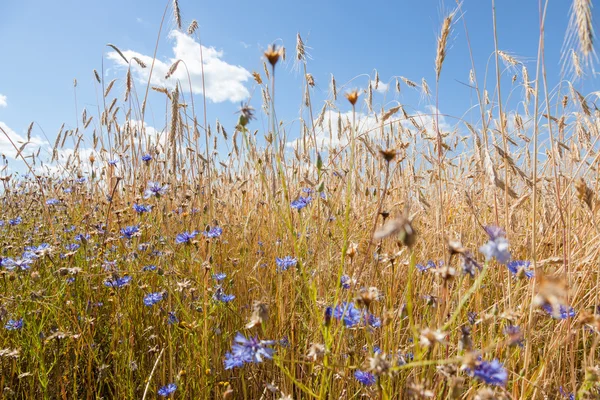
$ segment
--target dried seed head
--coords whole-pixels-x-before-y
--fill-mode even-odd
[[[257,84],[261,85],[263,82],[259,73],[255,71],[251,73],[254,79]]]
[[[447,334],[439,330],[434,331],[429,328],[425,328],[425,329],[421,331],[420,340],[420,345],[427,347],[431,347],[437,343],[444,344],[445,342],[445,338]]]
[[[395,234],[399,235],[399,239],[402,244],[408,247],[412,247],[416,240],[417,234],[412,225],[410,220],[404,217],[393,219],[388,221],[380,228],[375,233],[373,239],[376,241]]]
[[[355,106],[359,96],[358,90],[354,90],[345,94],[345,96],[352,106]]]
[[[264,54],[273,69],[279,60],[279,59],[283,54],[283,48],[278,47],[276,44],[271,44],[265,52]]]
[[[267,321],[269,316],[268,306],[266,303],[255,301],[253,307],[253,312],[250,321],[246,326],[246,329],[250,329],[256,326],[261,325]]]
[[[312,343],[306,356],[306,358],[314,362],[323,357],[325,353],[325,346],[322,344],[316,343]]]
[[[390,162],[396,157],[397,153],[395,149],[389,148],[391,149],[384,149],[386,150],[380,149],[379,151],[383,158],[388,162]]]
[[[298,61],[302,61],[305,60],[305,47],[303,42],[299,33],[297,33],[296,56]]]
[[[190,24],[187,30],[188,34],[190,35],[194,34],[198,27],[198,22],[195,20],[193,20]]]

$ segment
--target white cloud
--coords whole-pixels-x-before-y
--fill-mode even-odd
[[[179,31],[170,31],[169,38],[174,40],[173,57],[163,61],[157,59],[154,64],[154,69],[151,80],[151,84],[157,86],[163,86],[173,90],[178,79],[182,82],[182,89],[189,92],[188,76],[186,66],[189,72],[193,94],[202,94],[202,67],[204,67],[206,92],[206,97],[216,103],[225,101],[238,102],[244,100],[249,97],[249,91],[243,84],[250,79],[251,75],[245,68],[229,64],[222,60],[224,54],[213,47],[202,46],[204,65],[200,62],[200,52],[201,46],[194,39]],[[152,57],[130,50],[122,51],[128,60],[135,56],[142,60],[148,67],[142,68],[135,62],[131,63],[132,69],[138,81],[144,83],[148,81]],[[123,67],[128,65],[116,52],[110,52],[107,57]],[[172,64],[180,59],[186,64],[180,63],[175,73],[168,79],[164,78]]]
[[[348,131],[343,132],[340,138],[338,138],[338,120],[341,118],[342,129],[352,123],[352,111],[341,113],[335,111],[329,110],[325,112],[323,120],[322,127],[316,126],[317,145],[320,147],[338,147],[345,146],[348,142]],[[411,130],[420,137],[430,139],[435,138],[436,134],[434,129],[435,123],[436,107],[432,106],[427,106],[425,111],[408,112],[409,115],[414,118],[415,122],[425,130],[418,133],[411,121],[403,119],[401,115],[397,118],[402,118],[400,124],[404,127]],[[358,135],[366,135],[373,138],[380,133],[380,124],[373,114],[368,114],[356,112],[356,131]],[[445,133],[452,133],[453,129],[444,116],[440,114],[439,119],[440,130]],[[294,148],[302,143],[301,139],[296,139],[287,143],[288,147]],[[312,148],[313,142],[309,137],[308,143]],[[330,135],[329,129],[330,125],[332,131]],[[318,116],[315,120],[316,125],[318,121]],[[392,117],[388,123],[396,117]]]
[[[378,82],[374,81],[376,80],[371,80],[371,86],[373,89],[375,91],[383,94],[384,93],[388,90],[389,86],[389,84],[380,81]]]
[[[5,95],[0,94],[0,107],[7,107],[7,96]]]
[[[17,151],[11,142],[11,140],[18,149],[27,141],[26,137],[20,135],[7,126],[5,123],[0,121],[0,139],[0,154],[4,154],[8,159],[16,159]],[[32,136],[30,142],[23,151],[22,155],[28,155],[33,152],[37,152],[40,147],[47,147],[49,143],[38,137]],[[6,137],[5,133],[7,134],[9,138]]]

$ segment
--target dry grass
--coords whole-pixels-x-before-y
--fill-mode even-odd
[[[600,288],[598,206],[599,116],[585,96],[569,84],[548,93],[540,71],[532,78],[517,58],[495,48],[508,70],[497,68],[496,85],[512,83],[522,95],[521,111],[503,109],[495,88],[479,87],[474,69],[470,81],[479,101],[481,121],[454,119],[453,133],[438,129],[440,115],[411,114],[411,108],[395,103],[379,110],[372,91],[382,84],[377,70],[359,89],[349,91],[331,76],[329,97],[314,118],[311,94],[315,87],[301,35],[296,36],[296,61],[303,69],[302,116],[298,146],[286,150],[287,132],[275,115],[275,71],[285,54],[282,47],[271,46],[265,54],[264,75],[253,73],[269,128],[262,132],[254,119],[258,111],[243,103],[236,127],[212,126],[185,98],[185,80],[170,91],[160,86],[151,89],[164,95],[164,127],[156,138],[136,118],[145,111],[146,98],[138,99],[129,68],[124,80],[125,102],[114,79],[105,86],[94,69],[103,107],[81,112],[81,128],[59,131],[50,157],[59,172],[42,175],[38,156],[29,155],[28,143],[13,145],[32,173],[27,177],[2,176],[2,265],[0,281],[0,384],[3,398],[155,398],[164,385],[175,383],[174,398],[380,398],[493,399],[599,397]],[[237,333],[271,342],[255,343],[259,358],[241,360],[229,355]],[[433,65],[438,83],[454,14],[444,19]],[[579,38],[592,44],[593,33],[587,23],[590,3],[575,0]],[[394,83],[421,90],[429,102],[430,88],[398,75]],[[63,157],[64,149],[90,146],[94,151]],[[359,110],[377,122],[367,129],[357,118]],[[178,3],[172,2],[176,25],[181,28]],[[225,159],[214,156],[224,146],[232,151]],[[541,140],[541,129],[550,129],[551,140]],[[187,32],[200,35],[195,20]],[[497,368],[495,377],[487,374],[485,368]],[[167,78],[174,73],[179,61],[172,64]],[[319,132],[333,140],[317,141]],[[501,224],[506,234],[489,227]]]

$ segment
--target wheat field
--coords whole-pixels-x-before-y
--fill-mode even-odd
[[[153,65],[109,45],[129,66],[123,77],[107,82],[102,71],[92,71],[101,98],[99,109],[80,109],[78,129],[61,129],[47,160],[18,143],[12,143],[27,169],[23,176],[2,171],[0,301],[0,397],[20,399],[311,399],[600,399],[600,291],[598,175],[600,112],[594,103],[599,92],[581,93],[578,83],[595,59],[591,0],[573,0],[565,59],[573,74],[556,87],[546,85],[542,34],[536,70],[531,71],[512,54],[494,47],[488,87],[481,86],[483,71],[471,69],[469,86],[476,101],[477,121],[453,116],[453,131],[443,130],[440,112],[413,114],[409,106],[396,102],[383,108],[373,102],[373,92],[381,82],[377,72],[349,83],[327,82],[330,97],[322,104],[313,104],[314,79],[301,34],[291,46],[272,45],[261,54],[264,69],[252,73],[260,106],[241,103],[236,126],[223,126],[206,112],[206,99],[185,96],[186,81],[178,81],[174,90],[134,81],[132,67],[152,70]],[[443,19],[432,61],[436,83],[399,76],[392,78],[389,91],[415,91],[435,105],[451,34],[469,21],[460,4]],[[297,64],[304,95],[297,102],[310,118],[298,120],[300,134],[294,139],[277,117],[277,70],[287,58]],[[144,125],[149,91],[164,96],[164,128],[159,139]],[[184,34],[197,38],[199,24],[183,25],[177,0],[168,3],[165,13]],[[500,92],[509,82],[521,108],[508,109]],[[170,66],[166,79],[185,66],[178,61]],[[58,165],[52,174],[39,172],[42,164]],[[66,160],[58,160],[65,148],[73,149]],[[256,123],[260,113],[269,124]]]

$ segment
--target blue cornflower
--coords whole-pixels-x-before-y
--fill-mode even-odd
[[[211,228],[204,232],[202,232],[204,236],[205,236],[208,238],[215,238],[221,236],[221,235],[223,231],[219,226],[214,226],[216,227]]]
[[[151,306],[159,302],[163,299],[163,293],[161,292],[153,292],[155,293],[150,293],[145,296],[143,301],[146,306]]]
[[[517,275],[522,268],[524,275],[528,278],[532,278],[534,275],[534,271],[528,268],[530,267],[530,261],[520,261],[514,260],[516,261],[511,261],[506,264],[506,265],[509,270],[513,275]]]
[[[168,319],[167,317],[168,324],[176,324],[180,321],[179,320],[174,312],[169,312],[168,315]]]
[[[357,381],[366,386],[370,386],[376,383],[376,377],[371,373],[359,370],[356,370],[354,374],[355,377]]]
[[[153,271],[157,269],[156,265],[147,265],[142,268],[142,271]]]
[[[166,385],[160,388],[159,387],[158,394],[159,395],[163,397],[167,397],[171,394],[177,389],[177,385],[174,383],[170,383]]]
[[[65,249],[70,252],[73,252],[80,248],[80,244],[76,243],[72,243],[65,245]]]
[[[22,223],[22,217],[18,216],[18,217],[14,219],[10,219],[9,221],[9,225],[14,226],[18,225]]]
[[[559,305],[559,307],[553,307],[551,304],[547,303],[541,307],[550,315],[556,319],[566,319],[570,317],[575,317],[576,313],[573,307],[569,307],[564,305]]]
[[[150,161],[151,159],[152,161],[152,157],[151,155],[147,153],[148,154],[144,154],[141,159],[142,159],[142,161],[146,162],[146,163]]]
[[[112,280],[108,280],[104,281],[104,285],[107,287],[118,288],[120,288],[128,284],[129,284],[133,277],[129,276],[124,276],[121,278],[117,277]]]
[[[561,385],[559,388],[559,391],[562,397],[567,398],[570,400],[575,400],[576,398],[575,394],[573,393],[567,393]]]
[[[275,350],[270,347],[275,344],[275,341],[269,340],[259,340],[258,337],[253,337],[247,338],[238,332],[235,336],[231,351],[226,353],[224,362],[226,370],[243,366],[244,363],[260,363],[267,359],[272,359]]]
[[[490,385],[503,386],[506,384],[508,377],[507,371],[504,369],[503,364],[496,359],[495,359],[490,362],[486,361],[483,361],[476,366],[472,372],[472,375]]]
[[[194,232],[184,232],[177,235],[175,241],[178,244],[187,244],[191,243],[192,239],[196,236],[198,232],[196,231],[192,231]]]
[[[368,313],[364,316],[364,320],[365,324],[374,328],[377,328],[381,327],[381,319],[372,314]]]
[[[119,161],[118,159],[111,159],[113,160],[108,160],[108,164],[112,166],[116,166]]]
[[[85,242],[89,240],[91,236],[88,234],[76,234],[74,238],[75,240]]]
[[[163,186],[161,186],[159,182],[154,182],[150,181],[146,190],[144,193],[144,198],[146,199],[153,196],[159,197],[167,192],[169,185],[167,184]]]
[[[417,264],[416,267],[419,271],[424,272],[425,272],[430,269],[434,269],[436,268],[436,264],[433,261],[429,260],[426,265],[421,264]]]
[[[139,236],[139,226],[135,225],[133,226],[128,226],[124,228],[123,227],[120,231],[122,235],[121,237],[123,238],[131,239],[136,236]]]
[[[358,324],[361,320],[362,316],[360,311],[353,302],[344,302],[340,305],[336,306],[333,312],[333,317],[338,320],[342,320],[344,324],[349,327],[352,327]]]
[[[212,275],[212,278],[218,282],[219,282],[225,279],[228,276],[224,273],[216,273]]]
[[[7,321],[7,323],[5,325],[5,329],[10,331],[11,330],[21,330],[24,324],[23,318],[19,318],[21,319],[15,320],[11,319]]]
[[[75,182],[79,184],[82,184],[86,182],[87,180],[87,178],[86,177],[82,177],[75,180]]]
[[[63,192],[68,194],[71,193],[72,193],[72,188],[70,187],[66,187],[68,188],[64,188],[63,191]]]
[[[34,260],[30,258],[15,259],[8,257],[3,259],[0,263],[3,267],[10,271],[15,270],[13,269],[18,268],[22,270],[26,270],[30,268],[32,263],[34,262]]]
[[[140,214],[150,212],[152,208],[152,206],[148,205],[133,204],[133,208],[136,212]]]
[[[304,188],[303,187],[302,192],[309,194],[313,192],[314,190],[311,188]]]
[[[213,299],[224,303],[228,303],[234,300],[235,299],[235,295],[229,295],[225,294],[223,289],[222,286],[218,285],[215,287],[215,291],[213,295]]]
[[[351,285],[351,278],[347,275],[342,275],[340,279],[340,283],[341,287],[345,289],[349,289]]]
[[[494,226],[488,226],[484,228],[489,237],[489,241],[487,243],[480,247],[479,251],[485,256],[488,261],[495,257],[499,263],[505,264],[510,260],[511,256],[508,250],[509,245],[508,241],[505,237],[505,232],[501,228]]]
[[[55,198],[51,198],[47,200],[46,201],[46,205],[52,206],[56,205],[60,203],[60,200],[59,200]]]
[[[295,267],[297,264],[297,259],[290,256],[284,256],[286,257],[282,258],[277,257],[276,260],[277,268],[277,272],[287,271],[290,267]]]
[[[309,205],[312,200],[312,196],[308,196],[304,197],[300,196],[299,198],[291,202],[291,207],[300,210],[305,207]]]

